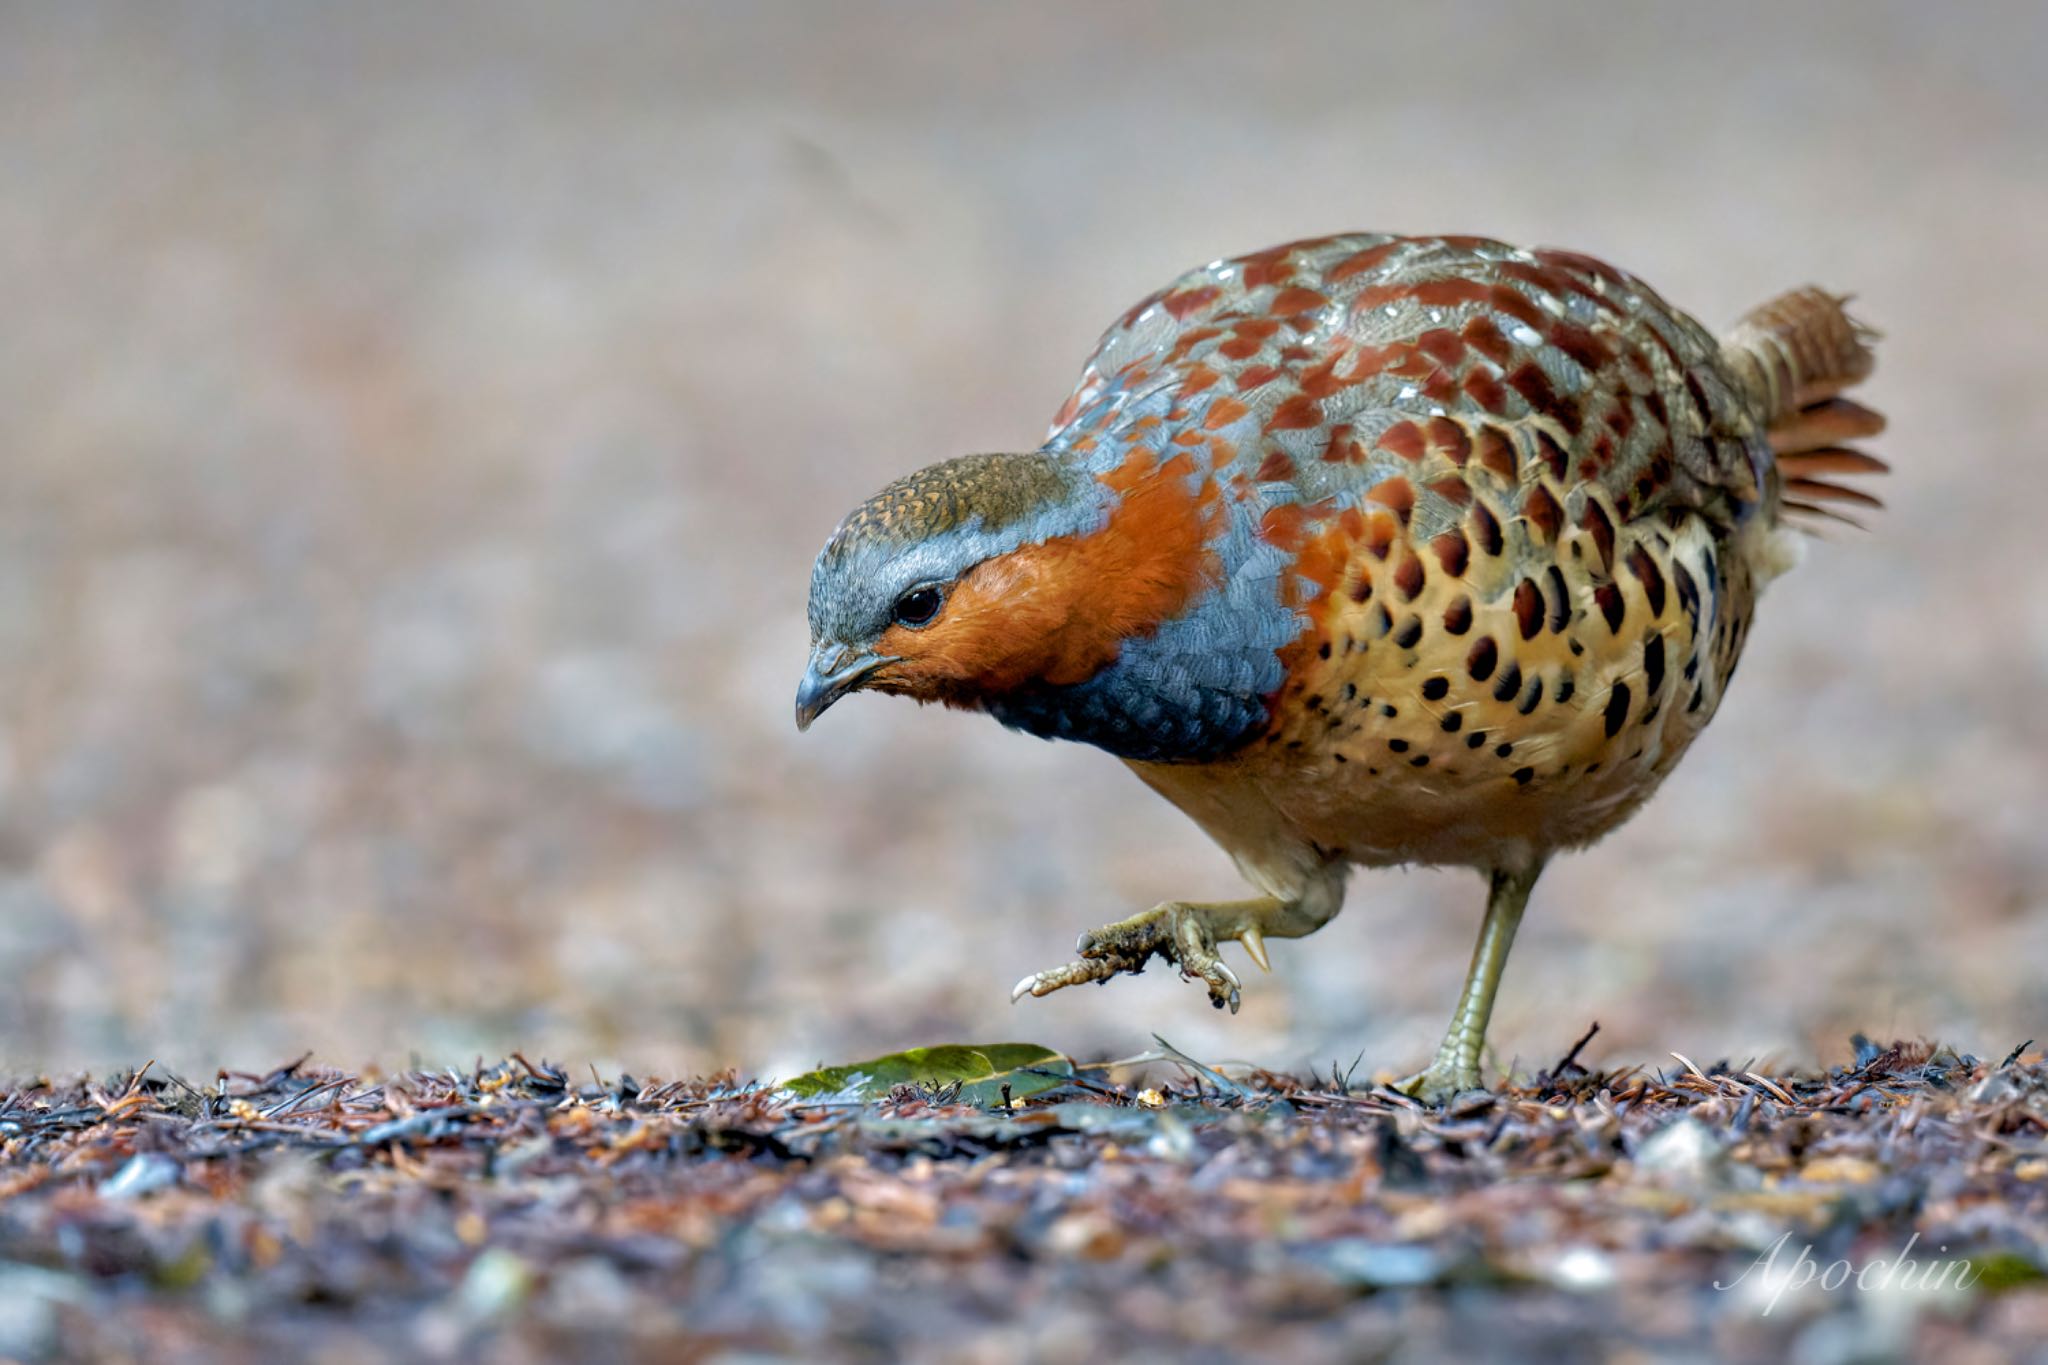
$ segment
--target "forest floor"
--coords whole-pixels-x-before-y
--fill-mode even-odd
[[[1040,1093],[969,1104],[961,1088],[903,1084],[881,1099],[796,1095],[726,1076],[666,1083],[571,1074],[521,1057],[467,1071],[357,1074],[297,1064],[193,1084],[151,1068],[101,1081],[28,1079],[0,1088],[0,1356],[22,1359],[651,1359],[1218,1360],[1259,1353],[1293,1361],[1458,1358],[2003,1359],[2048,1337],[2048,1068],[2035,1051],[1984,1060],[1930,1045],[1859,1041],[1853,1064],[1805,1075],[1690,1062],[1590,1074],[1567,1058],[1509,1088],[1434,1112],[1347,1076],[1225,1075],[1185,1058],[1043,1078]]]

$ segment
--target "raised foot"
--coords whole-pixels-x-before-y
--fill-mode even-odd
[[[1427,1105],[1439,1107],[1446,1106],[1458,1096],[1470,1092],[1485,1093],[1486,1089],[1476,1064],[1459,1065],[1440,1056],[1430,1067],[1395,1084],[1394,1090]]]
[[[1122,973],[1140,974],[1154,954],[1179,966],[1183,978],[1203,982],[1215,1007],[1239,1010],[1242,982],[1216,952],[1218,938],[1240,940],[1260,967],[1269,969],[1260,928],[1243,922],[1235,912],[1241,907],[1170,902],[1122,921],[1082,934],[1078,943],[1079,960],[1025,977],[1012,991],[1012,1001],[1028,996],[1043,996],[1068,986],[1103,981]],[[1219,931],[1218,912],[1232,912]]]

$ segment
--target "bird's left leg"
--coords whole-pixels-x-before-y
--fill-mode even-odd
[[[1064,987],[1141,971],[1154,954],[1178,965],[1184,978],[1203,981],[1216,1008],[1238,1009],[1242,982],[1217,953],[1219,943],[1238,940],[1261,969],[1270,970],[1264,939],[1305,937],[1329,921],[1341,905],[1341,879],[1322,879],[1293,897],[1268,896],[1238,901],[1210,903],[1167,902],[1148,911],[1083,934],[1077,947],[1081,960],[1025,977],[1013,990],[1013,1001],[1027,995],[1042,996]]]
[[[1395,1088],[1427,1104],[1442,1104],[1460,1092],[1484,1088],[1479,1064],[1500,979],[1526,904],[1543,867],[1540,861],[1523,870],[1492,872],[1487,909],[1459,1005],[1432,1064],[1427,1069],[1400,1082]]]

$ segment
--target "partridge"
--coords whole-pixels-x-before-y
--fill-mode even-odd
[[[1011,728],[1107,749],[1228,852],[1256,896],[1224,903],[1171,902],[1081,936],[1078,960],[1023,979],[1018,998],[1139,970],[1158,955],[1235,1011],[1242,984],[1217,947],[1235,939],[1265,969],[1268,939],[1308,936],[1339,911],[1349,868],[1412,864],[1472,867],[1490,883],[1483,924],[1458,1008],[1434,1061],[1402,1088],[1430,1102],[1479,1086],[1487,1023],[1518,922],[1547,859],[1605,836],[1646,802],[1715,713],[1736,667],[1761,589],[1800,558],[1802,525],[1873,498],[1833,480],[1886,467],[1845,443],[1881,430],[1879,415],[1840,396],[1872,369],[1871,334],[1820,289],[1798,289],[1752,311],[1720,341],[1633,276],[1584,255],[1473,238],[1352,234],[1293,243],[1198,268],[1132,307],[1105,333],[1039,450],[952,458],[892,482],[842,521],[816,561],[808,596],[812,653],[796,699],[799,728],[858,688],[984,711]]]

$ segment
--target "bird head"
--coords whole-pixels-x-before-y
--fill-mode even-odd
[[[1052,452],[965,456],[934,465],[888,485],[847,516],[828,541],[812,570],[809,604],[812,653],[795,702],[799,730],[852,691],[866,689],[972,709],[1021,689],[1082,683],[1116,659],[1125,638],[1152,630],[1184,605],[1202,578],[1203,544],[1213,527],[1214,486],[1185,459],[1158,468],[1147,453],[1102,476]]]

